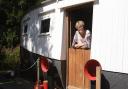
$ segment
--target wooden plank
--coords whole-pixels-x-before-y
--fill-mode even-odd
[[[76,85],[76,55],[75,57],[76,53],[75,55],[76,50],[74,49],[72,49],[73,53],[72,55],[73,57],[72,61],[73,59],[72,63],[73,65],[73,69],[71,70],[73,79],[73,85]]]
[[[82,89],[74,86],[68,86],[68,89]]]
[[[84,86],[85,88],[83,89],[90,89],[91,88],[90,81],[87,77],[88,76],[84,76],[85,78],[85,82]],[[86,58],[84,61],[84,67],[86,63],[90,58],[90,50],[86,50],[84,53],[84,55]]]
[[[82,74],[83,76],[83,61],[82,50],[80,49],[76,49],[76,56],[75,54],[76,58],[76,87],[81,88],[82,88],[83,84],[82,82],[83,78]]]
[[[69,81],[69,85],[72,85],[72,79],[71,70],[73,69],[72,62],[72,51],[73,50],[69,49],[69,54],[70,52],[69,57],[68,63],[69,62],[68,68],[69,66],[69,70],[68,72],[69,74],[68,73],[69,79],[68,78]]]
[[[69,77],[69,85],[75,85],[75,67],[74,69],[75,65],[75,50],[73,49],[69,49],[69,54],[70,52],[69,57],[69,73],[68,71],[69,75],[68,73]]]
[[[81,85],[82,89],[84,89],[84,88],[85,84],[84,86],[85,80],[84,71],[84,67],[85,63],[84,63],[86,59],[85,54],[85,50],[83,49],[81,49],[81,61],[82,59],[81,67],[82,77],[82,81],[81,79],[82,87]]]
[[[85,54],[85,50],[81,50],[82,54],[81,52],[82,56],[81,55],[82,59],[81,57],[82,63],[82,70],[81,68],[82,74],[82,82],[81,80],[82,84],[82,89],[84,89],[85,85],[85,81],[84,70],[85,60],[87,60]]]
[[[96,68],[96,89],[101,89],[101,68],[102,67],[98,66]]]

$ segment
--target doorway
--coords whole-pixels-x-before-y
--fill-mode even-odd
[[[83,49],[76,49],[72,47],[72,43],[75,32],[76,31],[75,26],[76,21],[81,20],[83,20],[85,23],[86,29],[90,30],[91,33],[92,31],[92,23],[93,7],[93,3],[91,3],[93,2],[89,3],[78,6],[66,9],[66,20],[65,18],[67,26],[66,29],[68,30],[67,35],[68,33],[68,49],[67,47],[68,51],[67,66],[67,79],[66,77],[67,81],[67,89],[77,88],[82,89],[88,88],[87,89],[90,87],[90,82],[84,75],[84,66],[86,62],[90,59],[90,49],[87,50]]]

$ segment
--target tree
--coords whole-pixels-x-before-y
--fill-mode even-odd
[[[0,39],[0,47],[6,46],[7,47],[15,47],[15,45],[20,43],[20,27],[21,29],[20,25],[22,17],[24,16],[27,11],[28,13],[28,10],[34,6],[35,6],[39,5],[41,1],[44,1],[42,0],[0,0],[0,30],[1,30],[0,34],[1,38]],[[17,40],[16,38],[15,41],[14,42],[14,37],[15,39],[17,36]],[[8,46],[11,44],[14,45],[12,46]],[[10,40],[12,42],[10,43]]]
[[[23,17],[28,11],[28,10],[34,6],[39,5],[41,1],[44,1],[42,0],[0,0],[0,71],[3,67],[3,69],[7,67],[7,69],[9,68],[14,69],[16,65],[17,63],[18,65],[19,59],[19,47],[16,47],[17,44],[20,44],[20,28],[21,28],[20,26],[21,20]],[[11,51],[10,49],[11,47]]]

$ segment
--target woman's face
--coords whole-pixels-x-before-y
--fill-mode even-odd
[[[77,30],[80,34],[84,34],[85,30],[84,31],[84,26],[79,26]]]

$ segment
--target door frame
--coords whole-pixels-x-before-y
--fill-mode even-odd
[[[72,33],[71,28],[71,23],[72,25],[71,18],[71,14],[74,10],[75,11],[82,9],[85,9],[88,5],[92,5],[93,7],[94,2],[87,2],[89,3],[85,3],[85,4],[74,7],[75,6],[68,8],[64,9],[64,13],[65,11],[64,16],[64,29],[66,32],[66,44],[67,42],[66,49],[67,50],[66,53],[67,57],[66,60],[67,58],[66,63],[66,89],[68,89],[67,86],[68,88],[69,81],[69,77],[68,73],[69,69],[69,49],[71,46],[72,41],[70,41],[72,37],[71,36]]]

